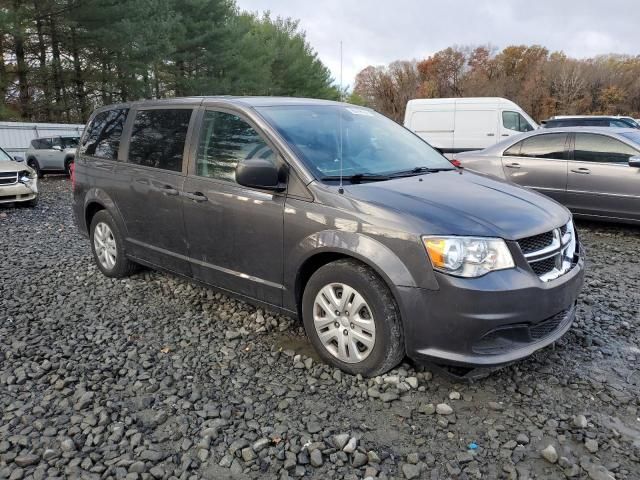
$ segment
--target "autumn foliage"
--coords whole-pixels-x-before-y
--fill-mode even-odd
[[[415,98],[431,98],[489,96],[505,97],[517,103],[538,121],[559,114],[614,114],[640,116],[640,56],[608,55],[587,59],[573,59],[560,52],[549,52],[546,48],[537,45],[529,46],[508,46],[501,51],[486,46],[474,47],[450,47],[420,61],[396,61],[386,66],[368,66],[357,75],[354,87],[354,96],[361,98],[363,102],[397,121],[402,122],[407,100]]]

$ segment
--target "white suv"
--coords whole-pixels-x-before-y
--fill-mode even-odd
[[[77,145],[78,147],[79,137],[43,137],[32,140],[29,147],[25,153],[27,165],[37,171],[40,178],[46,173],[53,172],[63,172],[70,176],[70,166],[74,161]]]

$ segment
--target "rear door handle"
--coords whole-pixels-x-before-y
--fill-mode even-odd
[[[518,169],[521,168],[520,164],[518,163],[512,163],[504,165],[508,168]]]
[[[204,202],[208,200],[208,197],[203,194],[200,192],[188,192],[183,194],[185,197],[192,200],[196,202]]]
[[[587,168],[580,168],[576,169],[572,169],[571,172],[579,174],[589,174],[591,173],[589,169]]]
[[[171,196],[176,196],[180,193],[179,192],[178,190],[169,185],[166,185],[162,187],[161,186],[161,190],[164,195]]]
[[[505,133],[504,134],[500,134],[502,135],[500,136],[507,137],[510,135]]]

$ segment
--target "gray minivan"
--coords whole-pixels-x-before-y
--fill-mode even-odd
[[[74,176],[74,212],[79,229],[88,235],[98,268],[109,277],[129,276],[140,265],[161,269],[214,286],[251,302],[300,317],[312,344],[325,361],[352,374],[376,375],[395,367],[403,357],[465,367],[502,365],[524,357],[560,338],[570,327],[584,276],[582,251],[569,211],[545,196],[490,177],[458,169],[416,135],[370,109],[334,102],[306,99],[265,97],[196,97],[107,106],[94,112],[80,142]]]

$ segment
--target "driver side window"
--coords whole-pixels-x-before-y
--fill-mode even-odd
[[[228,113],[209,110],[205,112],[199,141],[196,159],[196,176],[212,178],[231,182],[235,182],[235,167],[240,160],[255,158],[269,159],[275,162],[275,156],[273,151],[257,132],[245,121],[236,115]]]
[[[533,127],[529,123],[520,113],[512,111],[502,111],[502,117],[503,127],[512,130],[521,132],[525,132],[533,130]]]

